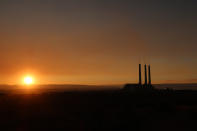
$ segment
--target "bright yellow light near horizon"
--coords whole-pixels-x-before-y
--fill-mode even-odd
[[[32,76],[28,76],[24,77],[24,84],[28,85],[32,85],[34,82],[34,80]]]

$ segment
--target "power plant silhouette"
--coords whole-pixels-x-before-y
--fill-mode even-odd
[[[151,82],[151,69],[149,64],[148,66],[148,77],[147,76],[147,66],[145,63],[144,68],[144,84],[142,84],[142,79],[141,68],[141,64],[139,64],[139,83],[137,84],[126,84],[124,87],[125,90],[128,90],[133,91],[141,89],[150,90],[154,89],[154,88]],[[147,81],[147,77],[148,79],[148,83]]]

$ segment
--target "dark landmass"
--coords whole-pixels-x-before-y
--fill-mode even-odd
[[[121,89],[111,90],[83,91],[50,92],[48,92],[37,94],[12,94],[2,93],[0,96],[0,127],[2,131],[6,130],[27,131],[51,130],[86,131],[100,131],[104,130],[131,131],[131,130],[138,131],[150,130],[155,131],[176,131],[185,131],[196,130],[197,114],[197,91],[187,90],[168,90],[136,91],[132,92]]]
[[[0,93],[9,94],[23,94],[27,93],[34,94],[38,94],[48,92],[58,92],[73,91],[71,92],[92,91],[109,90],[119,90],[123,88],[125,86],[123,85],[82,85],[66,84],[58,85],[54,84],[50,84],[48,85],[33,85],[29,87],[18,85],[0,85]],[[166,89],[183,90],[197,90],[197,83],[192,83],[194,84],[153,84],[153,86],[157,89]]]
[[[115,90],[123,88],[123,85],[84,85],[66,84],[59,85],[53,84],[49,84],[47,85],[33,85],[29,86],[23,85],[0,85],[0,93],[7,94],[39,94],[52,92],[56,93],[55,92],[74,92],[92,91],[107,90]],[[197,88],[197,85],[196,86]]]

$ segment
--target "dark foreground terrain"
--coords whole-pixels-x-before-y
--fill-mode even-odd
[[[108,91],[94,91],[54,93],[36,94],[4,94],[0,95],[0,130],[4,131],[6,130],[15,131],[30,131],[28,130],[36,131],[40,130],[45,131],[51,130],[84,131],[92,131],[113,130],[125,131],[130,130],[143,131],[147,130],[158,131],[182,131],[197,130],[196,123],[197,125],[197,92],[193,91],[167,91],[137,92],[129,92],[120,90]]]

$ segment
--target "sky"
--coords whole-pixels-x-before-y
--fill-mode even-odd
[[[37,84],[115,84],[134,83],[138,82],[138,64],[151,64],[152,78],[153,83],[197,83],[197,36],[197,0],[27,0],[0,0],[0,84],[20,84],[22,77],[28,74],[34,76]]]

